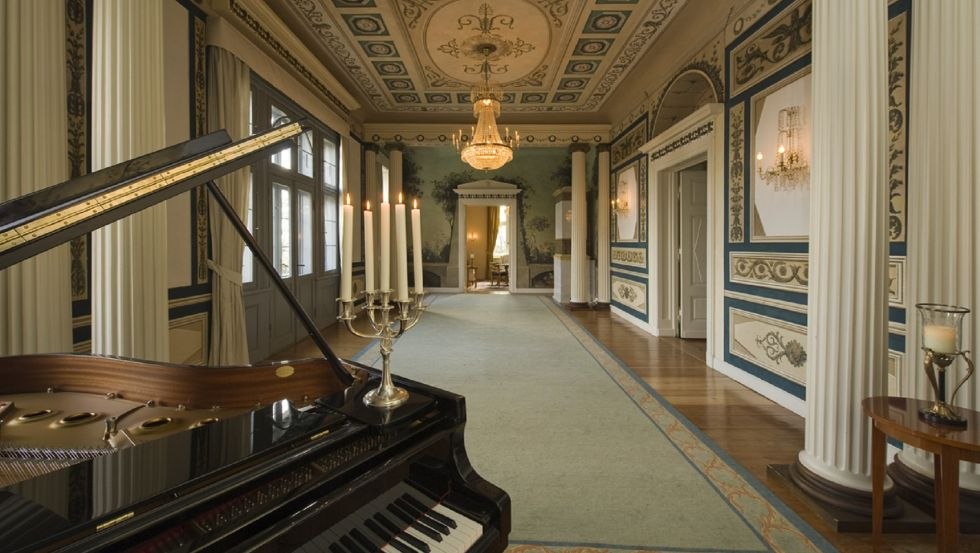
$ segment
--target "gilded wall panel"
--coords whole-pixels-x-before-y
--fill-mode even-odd
[[[733,243],[740,243],[745,241],[745,235],[743,221],[745,193],[744,192],[744,104],[739,103],[731,107],[728,112],[729,126],[728,200],[728,242]]]
[[[736,356],[799,384],[805,385],[807,357],[806,347],[807,341],[806,327],[737,309],[731,309],[730,314],[729,351]]]
[[[730,261],[731,281],[734,282],[788,291],[805,292],[808,286],[808,254],[799,254],[730,252]]]
[[[619,277],[614,273],[611,278],[612,300],[633,310],[645,314],[647,313],[647,289],[646,284]]]
[[[640,248],[614,247],[611,248],[611,254],[610,259],[613,264],[639,268],[647,268],[647,253],[646,249]]]
[[[908,13],[903,13],[889,20],[888,56],[889,121],[889,233],[891,242],[904,242],[906,238],[906,187],[907,165],[907,94],[908,58],[907,29]]]
[[[811,14],[812,8],[810,0],[803,0],[783,11],[779,16],[772,19],[736,48],[730,52],[729,65],[731,72],[729,76],[729,85],[730,97],[734,97],[764,78],[810,52],[812,39],[811,24]]]

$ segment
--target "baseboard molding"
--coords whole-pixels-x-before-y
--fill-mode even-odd
[[[648,323],[625,311],[615,306],[611,306],[610,309],[611,313],[621,317],[632,324],[649,333],[656,336],[658,335],[653,328]]]
[[[547,295],[552,296],[554,292],[553,293],[553,289],[541,288],[518,288],[514,290],[514,293],[519,294],[532,294]]]
[[[805,401],[751,374],[720,359],[716,358],[709,365],[715,370],[746,386],[754,391],[802,417],[806,417],[807,411]]]

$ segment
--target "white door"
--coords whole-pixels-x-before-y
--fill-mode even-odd
[[[680,236],[680,334],[682,338],[706,338],[707,320],[707,291],[708,277],[706,273],[707,253],[707,200],[706,171],[698,167],[679,172]]]

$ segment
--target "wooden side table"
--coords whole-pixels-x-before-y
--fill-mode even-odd
[[[934,426],[922,421],[918,414],[920,409],[931,407],[931,401],[908,398],[878,396],[864,399],[862,403],[865,414],[872,420],[872,451],[873,539],[876,544],[880,543],[883,519],[886,435],[934,454],[935,488],[935,515],[938,552],[956,552],[959,530],[959,461],[980,462],[980,412],[958,407],[957,412],[969,422],[965,429]]]

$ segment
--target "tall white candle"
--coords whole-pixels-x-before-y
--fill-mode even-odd
[[[380,226],[379,230],[380,236],[380,261],[379,290],[390,290],[390,221],[390,204],[387,202],[382,202],[380,206]]]
[[[370,208],[370,203],[368,200],[366,208],[363,212],[364,238],[365,281],[365,290],[374,290],[374,243],[373,220],[373,213]]]
[[[413,245],[413,264],[414,286],[416,294],[423,294],[423,273],[422,250],[420,212],[417,199],[413,201],[413,208],[411,211],[411,218]]]
[[[406,225],[405,206],[401,201],[401,197],[399,197],[399,203],[395,205],[395,225],[396,247],[396,262],[397,278],[396,299],[399,301],[408,301],[407,255]]]
[[[353,240],[353,206],[349,204],[350,199],[348,193],[347,202],[343,205],[342,236],[342,261],[340,291],[341,301],[352,301],[352,262]]]
[[[956,353],[956,333],[953,327],[937,325],[925,325],[923,328],[923,346],[928,348],[937,353]]]

